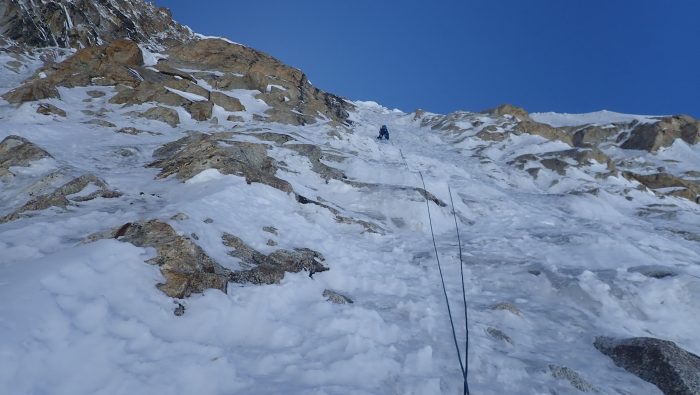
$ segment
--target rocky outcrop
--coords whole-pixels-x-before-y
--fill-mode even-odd
[[[156,106],[142,113],[139,113],[138,116],[143,118],[160,121],[166,123],[172,127],[176,127],[180,122],[179,116],[178,112],[173,109],[165,107],[160,106]]]
[[[184,40],[192,36],[191,31],[173,21],[170,12],[166,9],[155,7],[152,3],[140,0],[104,0],[100,1],[82,0],[46,0],[42,1],[20,0],[6,0],[0,8],[0,19],[1,33],[7,37],[20,43],[36,47],[46,47],[50,46],[80,48],[98,45],[123,38],[143,43],[165,43]]]
[[[51,104],[47,103],[41,103],[38,107],[36,112],[39,114],[46,115],[56,115],[62,117],[66,117],[66,114],[67,115],[65,111]]]
[[[175,231],[169,224],[156,220],[150,220],[125,224],[104,234],[94,235],[89,239],[94,240],[102,238],[114,238],[120,241],[130,243],[138,247],[151,247],[156,250],[157,256],[147,262],[159,266],[165,281],[160,283],[156,286],[167,295],[176,298],[184,298],[196,293],[201,293],[208,289],[217,289],[226,293],[230,275],[230,271],[221,266],[213,260],[197,245],[189,239],[179,235]]]
[[[292,187],[288,182],[276,177],[277,168],[277,162],[267,155],[267,145],[228,140],[233,134],[207,134],[197,133],[165,145],[154,152],[154,156],[157,160],[147,166],[162,169],[157,178],[164,178],[174,174],[181,180],[186,180],[207,169],[213,168],[224,174],[231,174],[244,177],[249,184],[255,182],[268,185],[286,192],[292,192]]]
[[[328,302],[335,304],[352,304],[355,302],[350,298],[337,292],[326,288],[323,292],[322,296],[326,298]]]
[[[575,131],[572,138],[574,147],[592,148],[611,139],[620,132],[619,127],[613,125],[606,127],[597,126],[593,125],[589,125]]]
[[[210,99],[214,104],[218,105],[227,111],[236,112],[245,111],[245,107],[241,103],[239,99],[232,97],[220,92],[214,91],[210,93]]]
[[[582,392],[600,392],[590,384],[584,379],[574,370],[564,366],[560,366],[551,364],[548,366],[550,374],[556,379],[563,380],[569,382],[573,387]]]
[[[525,109],[515,106],[508,104],[504,104],[495,108],[489,109],[481,112],[496,117],[510,116],[520,121],[531,121],[529,114]]]
[[[321,148],[315,145],[307,144],[287,144],[283,147],[294,151],[301,155],[305,156],[310,162],[312,166],[312,170],[321,176],[324,180],[328,181],[330,179],[342,180],[347,178],[343,172],[335,168],[329,166],[322,162],[326,155]]]
[[[144,64],[141,50],[135,42],[127,40],[117,40],[109,44],[81,49],[64,61],[50,68],[45,68],[39,73],[25,82],[19,87],[6,93],[2,97],[9,102],[17,104],[28,101],[59,97],[56,87],[60,86],[69,87],[97,85],[115,85],[120,84],[133,87],[139,84],[143,78],[133,68]]]
[[[210,101],[200,101],[198,102],[193,102],[189,104],[185,107],[190,114],[193,119],[199,121],[204,121],[210,119],[212,115],[213,107],[214,103]]]
[[[535,170],[543,167],[564,176],[568,168],[572,166],[579,167],[587,166],[595,162],[605,164],[608,171],[612,174],[616,174],[616,167],[614,161],[597,148],[591,149],[574,149],[550,152],[542,154],[527,154],[521,155],[508,162],[509,165],[513,165],[521,169],[526,170],[536,178],[539,172]]]
[[[224,244],[232,249],[229,254],[241,260],[243,267],[248,267],[249,269],[231,272],[231,281],[238,283],[267,284],[274,284],[279,283],[287,272],[294,273],[305,271],[309,273],[310,278],[316,273],[330,270],[322,264],[326,259],[319,253],[307,248],[297,248],[293,250],[277,250],[268,255],[264,255],[246,244],[239,238],[226,232],[222,238]]]
[[[632,130],[630,136],[620,147],[624,149],[630,149],[645,150],[651,152],[656,152],[659,148],[671,146],[676,139],[681,139],[689,144],[697,144],[700,140],[700,122],[689,116],[679,115],[661,118],[659,122],[653,123],[640,124]]]
[[[167,61],[163,61],[164,65],[174,68],[193,68],[222,71],[224,76],[212,73],[196,74],[197,78],[203,78],[215,89],[223,91],[233,89],[248,89],[261,91],[259,97],[272,107],[268,112],[270,121],[300,125],[317,122],[319,112],[324,117],[339,123],[348,123],[348,111],[354,108],[351,104],[336,96],[322,91],[312,86],[304,73],[297,69],[290,67],[263,53],[247,47],[218,39],[207,39],[195,41],[172,47]]]
[[[628,171],[624,171],[621,175],[630,180],[636,181],[658,194],[672,196],[681,197],[700,204],[700,183],[683,179],[668,173],[657,173],[644,175],[635,173]]]
[[[0,179],[13,175],[9,167],[18,166],[25,167],[30,165],[33,162],[43,158],[52,158],[49,153],[22,137],[14,135],[10,135],[0,142]]]
[[[50,194],[39,196],[31,200],[12,213],[0,218],[0,223],[11,221],[21,218],[21,214],[31,211],[37,211],[46,209],[52,207],[66,208],[70,205],[91,200],[98,198],[115,198],[121,196],[121,193],[111,190],[107,184],[101,179],[91,174],[87,174],[74,179],[58,188]],[[87,188],[88,189],[83,195],[79,194]],[[87,187],[92,186],[92,188]]]
[[[593,344],[598,350],[612,359],[616,365],[655,385],[666,395],[696,395],[700,393],[700,357],[679,347],[673,342],[647,337],[620,339],[605,337],[597,337]]]

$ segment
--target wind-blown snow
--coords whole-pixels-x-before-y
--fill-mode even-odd
[[[612,123],[638,121],[644,123],[652,123],[657,121],[657,117],[653,116],[635,115],[625,114],[604,110],[595,112],[576,114],[546,112],[542,113],[531,113],[530,116],[535,121],[548,124],[555,127],[568,126],[576,126],[589,124],[598,125],[603,125]]]
[[[470,328],[469,373],[473,394],[508,394],[579,393],[568,383],[547,373],[550,364],[571,367],[603,394],[659,394],[655,387],[620,369],[591,346],[595,336],[653,336],[671,340],[699,354],[700,277],[700,211],[694,203],[678,198],[661,199],[620,177],[598,178],[603,166],[570,170],[562,177],[544,168],[537,180],[507,163],[523,153],[544,153],[569,147],[531,135],[512,136],[502,142],[485,142],[472,137],[475,132],[445,133],[421,127],[410,115],[369,102],[356,102],[352,134],[341,130],[331,136],[326,123],[301,127],[256,121],[252,114],[262,114],[269,107],[256,97],[259,91],[231,90],[247,109],[239,140],[260,142],[251,135],[261,130],[290,135],[344,157],[342,162],[325,161],[365,187],[320,178],[307,159],[282,146],[270,146],[269,154],[285,166],[277,175],[291,183],[299,194],[324,201],[356,219],[376,223],[384,234],[367,233],[361,225],[341,223],[324,207],[298,204],[291,194],[210,169],[183,183],[173,178],[155,181],[158,170],[145,167],[155,149],[192,131],[228,131],[235,125],[221,117],[219,126],[183,117],[179,128],[127,115],[148,105],[123,108],[107,103],[113,92],[89,102],[109,110],[104,117],[119,128],[131,126],[159,133],[134,136],[87,124],[91,117],[81,112],[90,88],[61,89],[62,100],[47,100],[67,111],[67,118],[37,116],[34,102],[18,108],[0,105],[0,138],[18,133],[50,152],[55,159],[36,163],[0,188],[0,205],[5,210],[20,205],[28,185],[59,167],[71,177],[92,171],[124,195],[118,199],[96,199],[64,210],[52,208],[0,226],[0,345],[0,387],[12,394],[156,394],[437,394],[461,392],[461,380],[432,249],[424,199],[408,188],[419,187],[421,170],[428,190],[447,203],[451,186],[462,233]],[[85,244],[85,236],[149,217],[168,221],[180,234],[190,237],[221,265],[234,269],[240,264],[220,242],[224,231],[235,235],[265,254],[280,248],[308,247],[323,253],[330,270],[310,278],[304,273],[287,275],[278,286],[230,286],[228,295],[214,289],[181,301],[168,298],[153,286],[163,280],[157,268],[146,263],[156,252],[111,239]],[[464,336],[458,251],[450,209],[430,204],[459,339]],[[678,275],[662,279],[649,278],[628,269],[646,265],[662,265]],[[680,144],[658,154],[683,155],[683,163],[698,163],[698,148]],[[330,288],[356,300],[350,305],[330,305],[320,294]],[[375,137],[381,124],[389,126],[391,142],[379,142]],[[521,313],[489,308],[500,301],[514,304]],[[502,331],[512,342],[491,337],[489,327]],[[177,302],[187,306],[182,318],[172,314]],[[264,226],[276,226],[278,235],[261,231]],[[177,213],[187,214],[185,220],[170,220]]]

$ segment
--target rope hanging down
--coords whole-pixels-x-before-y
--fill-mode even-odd
[[[463,377],[463,395],[470,395],[468,383],[468,370],[469,338],[466,294],[464,278],[464,267],[462,255],[461,241],[451,189],[448,184],[452,214],[454,219],[458,242],[459,250],[460,270],[463,302],[465,318],[465,353],[464,362],[462,362],[461,352],[458,343],[452,314],[441,265],[435,238],[430,207],[428,199],[425,200],[428,213],[429,223],[434,250],[440,276],[442,288],[448,312],[453,339],[457,354],[461,372]],[[400,155],[406,168],[411,171],[401,148],[399,148]],[[424,191],[427,191],[422,171],[418,171]],[[390,141],[393,146],[394,144]]]

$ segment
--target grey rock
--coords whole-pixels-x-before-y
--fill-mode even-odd
[[[512,338],[499,329],[492,327],[488,327],[486,330],[487,334],[491,336],[493,338],[510,344],[514,344]]]
[[[20,43],[38,47],[66,47],[79,48],[93,46],[103,42],[108,42],[121,38],[129,38],[135,41],[153,43],[165,43],[182,40],[191,37],[192,33],[185,27],[174,22],[170,13],[166,9],[158,8],[149,2],[138,0],[82,1],[63,0],[42,1],[9,0],[4,2],[0,19],[3,35]]]
[[[0,141],[0,179],[12,174],[9,168],[15,166],[19,166],[24,167],[28,166],[33,162],[45,158],[51,158],[50,154],[23,137],[11,135]]]
[[[689,116],[679,115],[661,118],[659,122],[653,123],[640,124],[632,130],[630,136],[620,147],[624,149],[632,149],[645,150],[651,152],[655,152],[662,147],[667,147],[673,144],[677,139],[681,139],[689,144],[697,144],[700,140],[700,122]]]
[[[287,272],[297,273],[303,270],[308,272],[310,278],[316,273],[330,270],[321,263],[326,259],[319,253],[307,248],[298,248],[291,250],[277,250],[268,255],[264,255],[246,244],[239,238],[226,232],[222,238],[224,245],[231,248],[230,255],[240,259],[243,267],[249,267],[250,269],[232,272],[230,281],[238,283],[269,284],[279,283]]]
[[[555,379],[564,380],[568,381],[572,386],[582,392],[600,392],[595,387],[590,384],[584,379],[574,370],[567,367],[550,364],[548,367],[551,374]]]
[[[186,309],[185,306],[180,303],[178,303],[177,306],[174,311],[174,315],[176,316],[180,316],[184,315]]]
[[[330,302],[334,304],[351,304],[355,302],[352,299],[346,296],[335,291],[326,288],[323,292],[322,296],[326,298]]]
[[[521,311],[514,305],[510,303],[506,302],[500,302],[495,304],[494,304],[489,307],[490,310],[494,310],[507,311],[515,315],[520,316],[522,315]]]
[[[212,135],[197,133],[165,145],[155,151],[154,156],[157,160],[147,166],[152,167],[157,167],[162,169],[157,178],[165,178],[175,173],[181,180],[186,180],[206,169],[215,168],[223,174],[232,174],[244,177],[248,183],[259,182],[287,192],[292,192],[292,187],[288,182],[276,177],[277,167],[277,162],[267,155],[267,145],[227,140],[230,134]]]
[[[646,337],[619,339],[607,337],[597,337],[593,344],[598,350],[612,359],[616,365],[655,385],[666,395],[695,395],[700,394],[700,357],[679,347],[674,343],[669,341]]]
[[[628,272],[635,273],[639,273],[647,277],[653,278],[660,279],[668,277],[673,277],[677,275],[677,273],[663,266],[657,265],[653,266],[642,266],[632,267],[628,268]]]
[[[273,226],[265,226],[261,229],[264,231],[275,235],[278,235],[278,229]]]
[[[21,218],[21,214],[31,211],[37,211],[46,209],[50,207],[56,207],[65,208],[70,205],[80,202],[84,202],[98,198],[115,198],[121,196],[121,193],[111,190],[107,184],[101,179],[91,174],[85,174],[61,186],[49,194],[39,196],[31,200],[9,215],[0,218],[0,223],[16,220]],[[99,189],[84,196],[70,196],[80,192],[86,188],[89,184],[93,184]]]
[[[36,111],[38,114],[47,115],[56,115],[62,117],[66,117],[66,114],[67,115],[65,111],[51,104],[47,103],[40,103]]]

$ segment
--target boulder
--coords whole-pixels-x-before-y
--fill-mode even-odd
[[[45,158],[52,158],[49,153],[22,137],[14,135],[10,135],[0,142],[0,179],[12,174],[9,167],[20,166],[24,167],[28,166],[33,162]]]
[[[55,115],[63,117],[66,117],[66,112],[63,110],[51,104],[47,103],[40,103],[38,107],[36,112],[39,114],[46,115]]]
[[[611,358],[616,365],[636,375],[642,379],[655,385],[666,395],[695,395],[700,394],[700,357],[679,347],[674,342],[647,337],[619,339],[607,337],[597,337],[593,345],[601,352]]]
[[[585,148],[596,147],[601,143],[609,140],[619,133],[620,129],[616,126],[608,127],[603,127],[592,125],[588,125],[574,132],[572,140],[575,147],[581,147]]]
[[[622,176],[630,180],[636,181],[650,189],[656,193],[662,195],[681,197],[700,204],[700,184],[694,181],[686,180],[668,173],[656,173],[644,175],[627,171],[622,173]]]
[[[238,283],[267,284],[274,284],[279,283],[287,272],[296,273],[303,271],[308,272],[311,278],[315,273],[330,270],[322,264],[325,259],[320,253],[307,248],[298,248],[291,250],[277,250],[268,255],[264,255],[246,244],[239,237],[226,233],[222,236],[223,244],[233,249],[228,254],[241,260],[243,266],[251,269],[231,272],[231,281]]]
[[[26,83],[2,95],[3,98],[12,104],[20,104],[25,102],[34,101],[52,98],[57,98],[60,96],[56,86],[49,81],[45,80],[37,80],[30,83]]]
[[[166,123],[172,127],[176,127],[180,122],[178,112],[173,109],[159,106],[156,106],[138,115],[141,117]]]
[[[632,130],[630,136],[620,147],[624,149],[630,149],[645,150],[651,152],[656,152],[659,148],[671,146],[676,139],[681,139],[689,144],[697,144],[700,140],[700,122],[689,116],[679,115],[661,118],[659,122],[651,123],[639,124]]]
[[[499,329],[493,327],[489,327],[486,329],[486,333],[493,338],[497,340],[511,344],[513,344],[513,342],[512,338]]]
[[[157,256],[147,262],[159,266],[165,281],[160,283],[156,286],[167,295],[174,298],[185,298],[196,293],[201,293],[208,289],[218,289],[226,294],[230,272],[211,259],[201,248],[189,239],[179,235],[175,231],[169,224],[156,220],[149,220],[132,223],[127,223],[105,234],[92,236],[92,240],[107,237],[130,243],[138,247],[151,247],[156,250]]]
[[[562,380],[569,382],[573,387],[582,392],[600,392],[590,384],[584,379],[574,370],[567,367],[550,364],[548,367],[550,373],[555,379]]]
[[[123,104],[128,105],[143,104],[151,102],[155,102],[171,106],[184,106],[190,103],[189,100],[165,88],[163,84],[149,81],[143,81],[133,87],[127,86],[117,86],[118,93],[108,101],[113,104]]]
[[[323,292],[322,296],[326,298],[328,302],[335,304],[351,304],[355,302],[350,298],[333,290],[325,289]]]
[[[225,109],[226,111],[237,112],[245,111],[245,107],[241,103],[239,99],[232,97],[220,92],[214,91],[210,93],[210,100],[221,107]]]
[[[213,109],[213,102],[209,101],[201,101],[197,102],[193,102],[189,104],[185,108],[190,114],[193,119],[199,121],[205,121],[211,118]]]
[[[65,208],[76,203],[83,202],[99,198],[115,198],[121,196],[121,193],[111,190],[107,184],[101,179],[91,174],[86,174],[72,180],[58,188],[49,194],[39,196],[31,200],[10,214],[0,218],[0,223],[8,222],[19,219],[23,213],[31,211],[38,211],[53,207]],[[85,195],[78,195],[90,185],[96,190],[89,190]]]
[[[231,174],[244,177],[248,183],[259,182],[287,192],[292,192],[292,185],[276,176],[277,168],[277,162],[267,155],[267,145],[228,140],[233,134],[222,134],[212,135],[200,133],[196,133],[165,145],[155,151],[154,156],[157,160],[147,166],[162,169],[157,178],[164,178],[174,174],[181,180],[186,180],[198,174],[202,171],[211,168],[219,170],[223,174]]]

